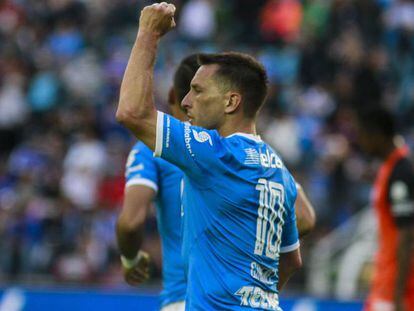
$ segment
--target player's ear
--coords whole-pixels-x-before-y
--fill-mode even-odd
[[[229,92],[228,97],[228,99],[225,106],[225,113],[229,114],[233,113],[238,109],[241,104],[241,96],[239,93],[235,92]]]

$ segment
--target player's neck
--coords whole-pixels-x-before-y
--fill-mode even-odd
[[[218,129],[219,132],[222,137],[226,137],[235,133],[244,133],[248,134],[257,135],[256,126],[255,122],[252,120],[246,120],[242,121],[238,120],[238,122],[226,122],[223,126]]]

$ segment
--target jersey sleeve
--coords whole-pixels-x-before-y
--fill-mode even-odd
[[[154,155],[159,156],[183,170],[190,178],[196,179],[200,182],[206,182],[212,171],[216,170],[219,163],[218,158],[222,145],[220,137],[218,133],[214,131],[192,126],[188,123],[182,122],[162,112],[158,112],[157,123],[156,145]]]
[[[388,196],[391,209],[391,213],[398,227],[411,226],[414,222],[414,169],[412,163],[407,159],[402,159],[396,166],[390,178],[388,187]]]
[[[129,154],[128,159],[126,165],[126,169],[125,173],[126,183],[125,188],[133,185],[143,185],[153,189],[156,193],[158,190],[158,178],[157,167],[154,160],[151,150],[147,146],[141,142],[138,142],[132,149]]]
[[[297,188],[296,184],[293,180],[289,186],[290,187],[284,190],[289,192],[288,199],[285,205],[286,209],[285,221],[283,225],[282,234],[280,253],[286,253],[291,252],[297,249],[300,245],[299,240],[299,236],[297,227],[294,203],[296,199],[297,193]]]

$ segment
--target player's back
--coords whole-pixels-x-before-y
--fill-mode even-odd
[[[168,160],[174,161],[186,172],[183,201],[184,213],[183,256],[187,261],[188,281],[186,306],[187,310],[244,310],[251,309],[279,310],[277,289],[278,275],[278,259],[281,251],[292,251],[299,247],[297,230],[293,207],[296,196],[296,189],[294,180],[277,155],[269,146],[255,136],[244,134],[236,134],[226,138],[220,137],[216,131],[208,131],[178,123],[175,119],[167,117],[164,123],[162,156]],[[155,148],[158,153],[160,148]],[[182,157],[173,156],[178,154]]]
[[[185,273],[183,263],[181,256],[181,186],[183,174],[178,168],[164,160],[159,158],[154,158],[151,150],[141,142],[137,142],[131,150],[126,169],[127,186],[132,185],[145,185],[153,189],[156,193],[157,224],[161,239],[162,250],[163,280],[163,290],[161,294],[161,304],[166,305],[178,301],[183,301],[185,297],[186,287]]]
[[[194,191],[198,186],[188,180],[189,191],[185,191],[185,226],[190,229],[186,232],[189,236],[184,236],[185,258],[188,258],[188,308],[200,308],[206,303],[214,309],[231,304],[267,309],[277,309],[278,303],[277,289],[278,273],[278,261],[282,240],[282,234],[284,223],[295,219],[286,219],[288,213],[286,209],[293,205],[296,194],[295,186],[292,178],[276,154],[265,144],[250,137],[235,135],[223,141],[228,150],[223,153],[221,172],[211,177],[211,186],[201,191]],[[293,231],[290,236],[286,235],[282,251],[294,249],[297,245],[297,234]],[[190,208],[194,201],[199,201],[198,207]],[[205,201],[207,206],[202,206]]]

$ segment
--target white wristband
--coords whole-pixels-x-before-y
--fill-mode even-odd
[[[135,257],[136,258],[130,259],[126,258],[125,256],[121,255],[121,262],[124,268],[126,269],[130,269],[134,267],[140,261],[143,256],[143,252],[140,250]]]

